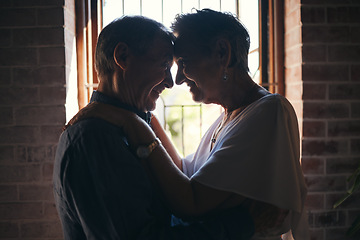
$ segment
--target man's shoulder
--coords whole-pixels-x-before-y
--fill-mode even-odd
[[[60,138],[60,142],[66,142],[72,144],[81,143],[91,141],[102,141],[106,138],[120,138],[125,140],[125,136],[121,128],[114,125],[104,120],[96,118],[88,118],[90,119],[85,119],[78,122],[73,125],[69,126],[62,134]]]

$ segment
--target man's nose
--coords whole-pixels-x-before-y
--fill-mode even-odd
[[[181,85],[185,80],[186,78],[183,72],[183,68],[182,67],[178,67],[176,75],[175,81],[177,85]]]
[[[166,70],[166,75],[164,80],[165,86],[165,87],[170,88],[172,88],[174,84],[174,83],[170,70],[170,68]]]

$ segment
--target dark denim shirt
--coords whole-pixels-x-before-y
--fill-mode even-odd
[[[238,239],[242,232],[238,226],[244,223],[239,217],[239,210],[224,214],[215,218],[210,218],[205,221],[186,225],[170,226],[170,215],[140,162],[130,150],[125,137],[120,128],[103,120],[94,118],[83,120],[69,127],[61,134],[56,153],[53,177],[55,201],[63,229],[64,238],[73,240],[82,239],[182,239]],[[149,122],[148,114],[136,110],[98,92],[94,92],[91,101],[97,101],[132,110]]]

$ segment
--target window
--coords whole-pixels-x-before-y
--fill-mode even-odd
[[[176,14],[191,12],[193,8],[197,9],[208,8],[220,11],[230,12],[237,15],[249,30],[251,42],[249,57],[249,63],[250,73],[255,81],[267,88],[272,92],[284,93],[283,80],[283,55],[282,50],[283,34],[283,13],[282,0],[262,0],[256,1],[236,0],[117,0],[82,0],[76,1],[78,84],[78,95],[79,109],[87,104],[93,90],[97,88],[98,81],[93,65],[93,56],[97,37],[102,28],[114,19],[123,15],[143,15],[155,19],[169,28]],[[191,97],[186,86],[175,86],[170,90],[164,92],[157,103],[156,113],[178,149],[180,154],[186,155],[194,151],[204,132],[221,112],[221,108],[217,106],[198,104],[192,101]],[[176,72],[176,63],[172,69],[173,77]]]

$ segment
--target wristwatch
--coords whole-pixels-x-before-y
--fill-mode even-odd
[[[155,138],[148,146],[144,145],[138,146],[136,150],[136,154],[140,159],[144,159],[148,157],[157,146],[159,146],[160,142],[161,141],[157,138]]]

